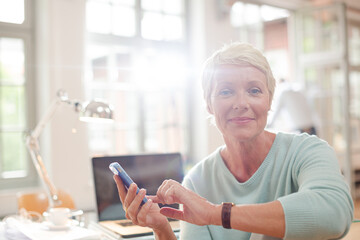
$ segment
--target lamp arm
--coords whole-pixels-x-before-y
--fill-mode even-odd
[[[57,190],[55,186],[51,180],[45,167],[44,163],[40,154],[40,150],[38,138],[48,122],[52,119],[54,115],[60,104],[65,102],[72,103],[68,101],[60,98],[53,100],[53,101],[48,109],[34,129],[26,138],[26,145],[32,159],[34,165],[45,187],[49,197],[49,206],[53,207],[59,204],[58,194]]]
[[[58,197],[58,193],[57,189],[49,177],[38,148],[37,148],[33,146],[36,146],[31,143],[26,145],[29,151],[34,165],[38,173],[40,178],[45,186],[45,189],[48,195],[49,201],[50,199],[49,204],[52,208],[53,207],[57,205],[59,200]],[[38,141],[34,144],[38,145]]]
[[[58,107],[64,102],[68,102],[69,101],[65,101],[59,98],[58,98],[54,100],[53,100],[50,106],[47,110],[45,114],[43,115],[41,119],[38,123],[34,129],[31,133],[31,137],[35,139],[39,139],[38,138],[46,125],[52,118],[54,115]]]

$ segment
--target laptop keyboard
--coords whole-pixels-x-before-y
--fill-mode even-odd
[[[130,221],[126,222],[118,222],[116,223],[124,227],[133,226],[134,224]],[[168,218],[169,223],[170,222],[177,221],[176,219]]]

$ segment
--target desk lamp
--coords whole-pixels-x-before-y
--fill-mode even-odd
[[[49,177],[41,156],[40,151],[39,143],[38,139],[42,131],[46,125],[53,117],[58,107],[63,104],[66,104],[74,107],[74,111],[79,114],[79,120],[87,122],[113,122],[113,115],[112,108],[107,104],[98,100],[94,100],[87,103],[82,103],[69,99],[67,93],[63,90],[59,90],[57,93],[57,98],[53,100],[50,106],[47,110],[34,129],[26,138],[26,145],[32,159],[34,165],[44,185],[49,198],[49,206],[54,207],[58,206],[62,203],[59,198],[58,191]]]

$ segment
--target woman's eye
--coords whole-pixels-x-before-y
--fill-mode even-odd
[[[233,92],[229,89],[224,89],[219,91],[219,96],[230,96],[232,93]]]
[[[259,88],[251,88],[249,91],[250,94],[252,94],[256,95],[262,92],[261,91]]]

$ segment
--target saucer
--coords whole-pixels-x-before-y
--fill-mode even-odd
[[[43,224],[42,225],[45,229],[55,231],[68,230],[71,226],[71,222],[70,222],[65,225],[55,225],[50,222],[45,221],[41,223]]]

